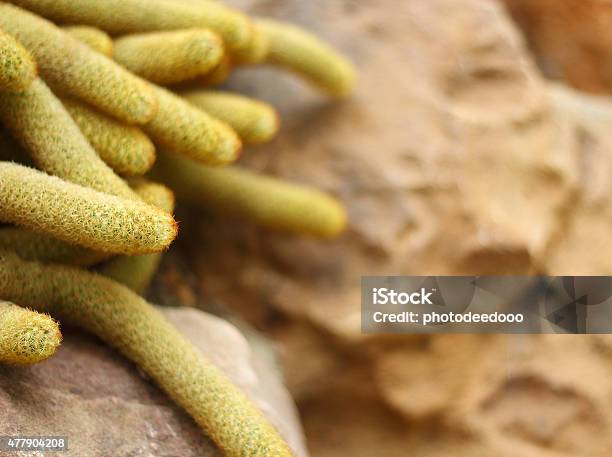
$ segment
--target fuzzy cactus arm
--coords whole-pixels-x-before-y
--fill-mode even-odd
[[[94,27],[77,25],[73,26],[69,26],[63,27],[63,30],[70,34],[74,38],[86,45],[93,50],[102,54],[110,58],[113,56],[114,48],[113,40],[108,34],[101,30]]]
[[[267,104],[247,97],[227,92],[217,91],[196,90],[187,92],[181,94],[187,101],[226,123],[235,130],[244,142],[250,144],[260,144],[271,140],[279,130],[279,118],[274,108]]]
[[[220,63],[209,72],[196,80],[204,87],[217,86],[225,82],[229,77],[233,68],[232,58],[229,55],[225,54]]]
[[[37,166],[48,173],[74,183],[126,198],[137,198],[129,186],[102,161],[78,127],[66,109],[41,79],[37,79],[25,92],[0,92],[0,119],[13,135],[30,154]]]
[[[242,147],[241,142],[236,133],[227,125],[192,105],[177,95],[159,86],[152,85],[159,101],[159,110],[154,119],[143,127],[144,131],[156,144],[208,165],[224,165],[235,161],[238,157]]]
[[[125,124],[114,119],[77,100],[63,98],[62,102],[76,124],[103,161],[119,174],[126,176],[133,176],[142,175],[147,172],[155,161],[155,148],[152,142],[138,127]]]
[[[0,250],[8,250],[14,252],[24,259],[36,261],[61,263],[77,266],[86,267],[94,265],[108,258],[108,253],[96,251],[69,243],[46,235],[42,233],[32,231],[22,227],[5,227],[0,229]]]
[[[291,457],[292,453],[287,444],[252,402],[216,367],[212,364],[152,306],[127,288],[101,276],[74,268],[26,262],[11,254],[0,253],[0,296],[33,307],[44,305],[40,310],[51,314],[64,322],[82,327],[116,348],[142,368],[173,400],[187,411],[228,457]]]
[[[281,66],[302,76],[332,96],[341,98],[350,95],[354,88],[356,76],[354,67],[347,59],[313,35],[296,26],[278,21],[266,19],[256,21],[257,26],[267,35],[270,43],[270,48],[265,60],[270,63]]]
[[[178,198],[197,204],[204,205],[226,213],[240,215],[266,227],[329,238],[337,236],[345,229],[347,216],[343,205],[333,197],[314,189],[289,183],[282,180],[264,176],[236,167],[215,168],[204,166],[174,154],[161,151],[156,165],[152,170],[152,176],[168,185],[176,194]]]
[[[17,38],[33,56],[37,62],[40,74],[53,89],[82,100],[96,107],[102,111],[127,123],[141,124],[150,120],[155,114],[157,107],[157,101],[154,94],[143,81],[100,53],[96,52],[50,22],[27,11],[0,1],[0,27]],[[81,2],[69,1],[73,7]]]
[[[270,38],[256,22],[253,28],[253,32],[251,40],[246,45],[239,49],[235,50],[232,54],[232,58],[237,64],[246,65],[259,64],[265,61],[265,60],[269,54],[271,45],[270,42]]]
[[[0,221],[17,224],[68,242],[100,251],[119,254],[144,254],[164,251],[177,235],[177,225],[173,218],[165,212],[140,201],[124,199],[70,183],[30,168],[7,162],[0,162]]]
[[[26,89],[33,82],[37,75],[37,69],[33,59],[26,49],[11,36],[2,30],[0,30],[0,90],[13,90],[17,91]]]
[[[0,363],[16,365],[29,365],[44,361],[55,353],[61,342],[62,338],[58,324],[50,316],[26,309],[20,307],[8,302],[0,301]]]
[[[88,267],[109,259],[113,255],[106,252],[97,251],[83,247],[22,227],[2,227],[0,231],[0,249],[14,252],[21,258],[25,260],[59,263],[75,266]],[[130,185],[142,200],[149,205],[157,206],[168,214],[172,214],[175,202],[174,194],[165,186],[139,178],[131,178]],[[158,252],[149,256],[159,256]]]
[[[190,29],[186,30],[154,32],[124,36],[115,41],[115,51],[114,58],[117,62],[130,71],[154,83],[164,85],[177,83],[193,79],[208,72],[220,62],[224,54],[223,43],[215,33],[205,29]]]
[[[229,49],[237,49],[243,46],[252,38],[252,22],[243,14],[216,2],[201,0],[200,5],[190,4],[182,4],[169,0],[77,0],[11,0],[11,2],[60,23],[85,24],[94,26],[113,34],[123,34],[191,28],[208,28],[220,35]]]

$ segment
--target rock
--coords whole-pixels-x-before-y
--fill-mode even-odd
[[[575,87],[585,91],[604,93],[612,90],[612,68],[609,63],[612,56],[612,4],[605,0],[503,0],[516,22],[521,28],[532,51],[536,57],[540,67],[548,77],[566,81]]]
[[[544,258],[545,266],[548,272],[555,275],[612,275],[612,264],[610,236],[612,225],[612,139],[609,134],[609,127],[612,120],[612,97],[587,95],[560,85],[553,85],[550,89],[551,100],[556,110],[564,115],[569,122],[569,127],[575,138],[574,159],[580,185],[565,211],[561,215],[559,224],[563,229],[551,243],[547,254]]]
[[[190,417],[168,399],[137,367],[97,340],[75,330],[69,330],[61,347],[55,356],[43,363],[30,367],[0,367],[0,435],[52,435],[68,437],[69,451],[61,455],[80,457],[120,457],[223,456],[211,441],[207,439]],[[245,338],[235,327],[220,319],[193,309],[161,309],[170,319],[207,357],[216,362],[236,384],[242,387],[279,429],[294,449],[296,457],[307,457],[298,420],[291,400],[269,361],[251,349]]]

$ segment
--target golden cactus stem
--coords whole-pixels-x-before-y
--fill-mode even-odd
[[[162,258],[162,253],[157,253],[140,256],[123,256],[112,259],[100,266],[98,270],[101,274],[114,280],[128,287],[137,293],[141,294],[150,284],[157,271]],[[142,179],[135,179],[130,181],[130,185],[132,186],[142,199],[170,214],[174,213],[175,201],[173,192],[165,186]]]
[[[126,198],[137,198],[129,186],[108,167],[97,154],[80,130],[66,109],[41,79],[37,79],[25,92],[0,92],[0,119],[16,138],[30,154],[37,166],[48,173],[74,183]]]
[[[289,457],[293,454],[283,439],[252,402],[215,366],[209,361],[149,303],[122,285],[96,274],[69,267],[26,262],[11,254],[0,253],[0,296],[51,314],[67,324],[76,325],[96,335],[110,345],[116,348],[142,368],[175,402],[187,411],[228,457]]]
[[[109,254],[79,246],[21,227],[4,227],[0,229],[0,250],[8,250],[14,252],[22,258],[26,260],[60,263],[83,267],[89,267],[109,258]]]
[[[181,93],[182,97],[194,105],[226,123],[233,128],[244,142],[250,144],[260,144],[271,140],[279,130],[279,118],[274,108],[267,104],[251,98],[227,92],[217,91],[196,90]]]
[[[15,252],[21,259],[28,260],[66,264],[75,266],[90,267],[110,258],[112,254],[93,250],[54,238],[44,234],[21,227],[5,227],[0,229],[0,249]],[[173,192],[163,185],[145,180],[141,178],[134,178],[130,180],[130,185],[142,200],[150,205],[155,206],[172,215],[175,201]],[[155,256],[160,253],[148,255]]]
[[[349,61],[315,36],[296,26],[272,20],[262,19],[256,22],[258,27],[267,35],[270,43],[269,51],[266,57],[267,62],[281,66],[302,76],[332,96],[341,98],[349,95],[353,90],[356,77],[354,68]]]
[[[176,30],[190,28],[208,28],[220,35],[229,49],[239,49],[251,39],[252,22],[243,14],[216,2],[202,0],[201,5],[182,4],[169,0],[80,0],[76,2],[72,0],[10,0],[14,3],[48,18],[56,22],[92,25],[115,35],[166,30]]]
[[[143,130],[156,144],[203,163],[210,165],[223,165],[233,162],[238,158],[242,145],[237,135],[230,127],[187,102],[176,94],[157,86],[152,85],[159,101],[159,111],[152,121],[143,126]]]
[[[251,40],[244,46],[232,52],[232,58],[237,64],[244,65],[260,64],[265,61],[269,54],[271,45],[269,36],[262,29],[258,24],[254,24],[253,32]]]
[[[58,324],[50,316],[26,309],[5,301],[0,301],[0,363],[19,365],[29,365],[44,361],[55,353],[61,342],[62,338]]]
[[[74,38],[86,45],[93,50],[102,54],[110,58],[113,56],[114,48],[113,40],[108,34],[101,30],[94,27],[79,25],[69,26],[63,27],[63,30],[70,34]]]
[[[64,181],[56,177],[50,176],[36,170],[9,162],[0,162],[0,221],[17,224],[71,243],[97,250],[111,253],[132,255],[159,252],[167,248],[177,235],[176,223],[170,214],[139,201],[124,199]]]
[[[10,35],[0,29],[0,90],[10,90],[17,91],[24,90],[29,87],[36,77],[37,73],[37,68],[31,56],[25,48]]]
[[[73,99],[62,99],[63,104],[81,131],[105,163],[118,173],[125,176],[135,176],[142,175],[150,169],[155,160],[155,147],[149,138],[137,127],[122,123],[98,111],[83,103]]]
[[[114,59],[123,66],[132,72],[154,83],[164,85],[173,84],[193,79],[208,72],[220,62],[224,54],[223,44],[220,38],[214,33],[205,29],[189,29],[187,30],[154,32],[124,36],[115,41],[115,50]]]
[[[289,183],[278,179],[264,176],[236,167],[213,168],[197,164],[189,160],[170,153],[160,152],[158,163],[152,168],[152,175],[175,191],[178,198],[215,209],[219,211],[242,216],[266,227],[319,236],[326,238],[335,237],[343,231],[346,225],[346,213],[344,207],[333,197],[314,189]]]
[[[228,55],[226,53],[217,66],[212,69],[211,71],[197,79],[197,82],[206,87],[213,86],[217,86],[225,82],[229,77],[233,68],[232,58]]]
[[[140,124],[147,122],[155,115],[157,104],[155,96],[147,85],[143,81],[100,53],[96,52],[50,22],[18,7],[0,1],[0,27],[17,38],[30,52],[36,60],[41,75],[53,89],[87,102],[104,112],[127,123]],[[73,7],[78,4],[72,1],[68,2]]]

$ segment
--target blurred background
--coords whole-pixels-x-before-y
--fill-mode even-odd
[[[151,296],[161,302],[182,302],[246,321],[275,341],[290,391],[297,402],[311,454],[317,457],[483,456],[584,457],[609,456],[612,445],[612,337],[603,336],[540,335],[536,336],[473,335],[403,336],[362,335],[360,331],[360,276],[365,275],[501,274],[612,275],[612,101],[607,97],[612,89],[612,2],[604,0],[239,0],[227,2],[251,13],[288,19],[311,29],[350,56],[360,69],[360,84],[352,100],[333,104],[290,75],[266,69],[239,70],[228,86],[278,106],[284,124],[280,136],[269,145],[247,150],[242,160],[248,167],[328,190],[342,199],[350,210],[350,230],[339,241],[327,242],[267,231],[238,220],[229,222],[186,206],[178,210],[183,235],[166,259]]]

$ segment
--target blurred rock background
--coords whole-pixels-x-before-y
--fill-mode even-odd
[[[230,86],[273,103],[281,112],[284,129],[275,143],[246,151],[243,162],[254,169],[323,188],[339,196],[350,209],[350,230],[339,241],[325,242],[262,230],[239,220],[230,221],[187,207],[178,212],[183,234],[177,248],[168,256],[153,295],[160,297],[169,286],[182,303],[203,304],[218,313],[237,314],[276,340],[289,388],[298,404],[313,457],[423,457],[447,455],[458,457],[608,457],[612,446],[612,339],[604,336],[457,336],[405,337],[365,336],[360,333],[360,276],[392,274],[612,274],[612,140],[608,134],[612,119],[612,103],[607,97],[612,79],[612,3],[604,0],[440,0],[236,0],[231,3],[255,13],[285,18],[309,27],[350,55],[359,67],[361,82],[353,100],[333,104],[290,76],[266,69],[242,70],[231,79]],[[590,96],[576,89],[605,94]]]

